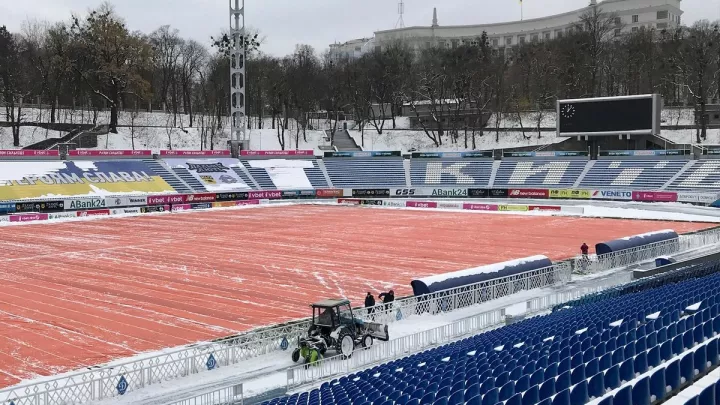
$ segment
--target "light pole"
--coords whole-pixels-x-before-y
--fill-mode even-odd
[[[245,92],[245,69],[246,49],[245,16],[245,0],[229,0],[230,6],[230,33],[231,37],[230,64],[230,103],[231,125],[230,148],[234,157],[237,157],[239,150],[248,149],[249,145],[247,134]]]

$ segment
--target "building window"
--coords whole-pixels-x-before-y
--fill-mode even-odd
[[[632,18],[632,22],[635,23],[639,22],[639,16],[637,15],[633,15]]]
[[[495,37],[492,41],[492,43],[494,47],[498,47],[499,43],[498,39],[496,38]]]
[[[361,51],[361,47],[357,46],[359,47],[355,47],[355,52],[359,52]],[[376,48],[377,50],[377,47]]]
[[[459,44],[459,40],[455,39],[452,39],[451,42],[451,46],[453,49],[457,48]]]
[[[621,24],[622,22],[621,17],[615,17],[614,22],[616,26],[622,25]]]
[[[614,30],[614,34],[616,37],[621,35],[621,29],[618,28]]]
[[[667,28],[667,23],[658,23],[657,25],[657,29],[658,29],[662,30]]]
[[[549,32],[544,32],[543,35],[544,40],[550,40],[551,38],[551,32],[547,31]]]
[[[562,38],[563,34],[563,31],[561,30],[556,30],[555,33],[555,38]]]
[[[632,27],[632,32],[636,32],[638,31],[638,27]]]
[[[664,19],[668,19],[668,11],[666,10],[662,10],[664,11],[657,11],[657,19],[660,20]]]
[[[539,40],[539,35],[537,34],[533,34],[531,37],[531,41],[534,42],[538,42]]]
[[[520,44],[524,44],[525,42],[525,36],[518,36],[518,43]]]
[[[512,37],[506,37],[505,40],[505,45],[512,45]]]

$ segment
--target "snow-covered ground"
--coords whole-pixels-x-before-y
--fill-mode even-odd
[[[134,144],[134,149],[207,149],[211,148],[209,134],[205,145],[201,144],[201,126],[199,118],[194,120],[193,127],[189,126],[189,115],[180,114],[176,117],[172,114],[160,112],[142,113],[119,112],[119,133],[98,137],[98,149],[132,149]],[[350,135],[366,150],[389,150],[458,151],[473,149],[470,139],[466,149],[463,132],[454,144],[445,136],[441,147],[436,147],[422,130],[409,130],[409,118],[400,116],[396,120],[398,130],[393,130],[391,120],[386,120],[383,134],[379,134],[371,125],[367,125],[363,136],[358,130],[351,130]],[[542,147],[566,140],[555,136],[555,132],[536,133],[537,113],[522,113],[522,125],[525,129],[524,135],[520,130],[521,126],[516,114],[504,114],[499,124],[500,128],[518,128],[518,131],[501,132],[498,140],[492,130],[495,126],[495,116],[492,117],[483,136],[476,135],[476,150],[489,150],[522,147]],[[295,140],[297,124],[291,120],[290,127],[285,134],[285,149],[306,149],[321,152],[319,146],[324,144],[324,130],[308,130],[305,141],[300,133],[299,142]],[[252,129],[248,131],[251,148],[257,150],[280,150],[281,146],[270,118],[265,118],[263,124],[265,129]],[[106,125],[109,121],[109,111],[100,111],[96,117],[89,111],[63,109],[58,111],[58,122]],[[689,109],[664,109],[662,116],[664,125],[693,125],[693,111]],[[62,136],[61,132],[44,130],[36,127],[23,127],[21,135],[21,146],[26,146],[44,139]],[[678,144],[692,144],[695,140],[695,130],[666,130],[661,134],[665,138]],[[229,136],[228,123],[225,117],[223,129],[217,132],[212,140],[212,149],[226,149]],[[24,122],[49,122],[49,109],[26,109]],[[9,128],[0,128],[0,148],[12,148],[12,139]],[[541,119],[541,128],[555,128],[555,112],[543,112]],[[702,144],[720,145],[720,130],[708,130],[708,138]],[[329,128],[329,122],[322,120],[313,120],[313,127],[319,129]],[[355,122],[348,122],[349,128],[355,128]]]
[[[66,132],[49,130],[35,126],[22,126],[20,129],[20,145],[23,147],[51,138],[59,138],[68,134]],[[13,145],[13,140],[11,128],[7,127],[0,127],[0,149],[17,149]]]

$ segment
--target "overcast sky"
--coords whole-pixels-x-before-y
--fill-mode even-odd
[[[371,37],[374,31],[394,28],[398,18],[396,0],[246,0],[246,23],[260,31],[265,40],[262,48],[264,52],[275,55],[291,53],[297,43],[311,44],[320,53],[331,43],[362,37]],[[229,25],[229,0],[116,0],[112,2],[118,13],[126,19],[130,29],[150,33],[161,25],[168,24],[178,29],[182,35],[209,44],[209,37]],[[488,23],[518,20],[521,14],[518,0],[405,0],[405,26],[430,25],[433,7],[437,6],[440,25]],[[102,0],[0,0],[0,26],[5,25],[12,31],[19,31],[22,23],[30,18],[52,21],[67,20],[73,12],[81,14],[101,4]],[[524,0],[524,18],[535,18],[573,10],[587,5],[590,0]],[[702,18],[714,20],[720,18],[720,0],[682,0],[682,7],[685,13],[683,19],[686,24]]]

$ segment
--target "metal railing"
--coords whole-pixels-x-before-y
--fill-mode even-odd
[[[13,387],[0,391],[0,405],[14,401],[14,405],[63,405],[68,402],[79,403],[118,396],[160,382],[183,377],[230,365],[265,354],[294,347],[298,338],[306,334],[310,323],[308,318],[273,328],[269,328],[206,344],[198,345],[143,359],[90,370],[42,382]],[[495,280],[435,293],[420,297],[408,297],[387,305],[380,304],[372,308],[372,313],[367,309],[355,309],[357,318],[385,323],[391,323],[417,315],[448,312],[474,305],[525,290],[560,284],[569,281],[571,276],[571,266],[567,261],[552,266]]]
[[[617,268],[626,267],[663,256],[671,255],[696,249],[715,244],[720,243],[720,229],[714,228],[709,230],[686,235],[682,235],[677,239],[669,240],[601,255],[588,255],[586,259],[583,255],[575,257],[573,267],[575,272],[582,274],[591,274],[606,271]]]
[[[354,371],[415,354],[433,347],[444,345],[491,328],[504,325],[507,308],[499,308],[458,320],[452,323],[392,340],[388,342],[374,345],[367,349],[356,351],[349,359],[344,359],[340,355],[321,360],[311,365],[304,365],[291,368],[287,372],[287,391],[334,377],[341,374],[348,374]],[[615,285],[612,283],[592,286],[566,292],[553,293],[526,301],[526,310],[523,315],[531,315],[550,310],[557,305],[573,300],[585,295],[601,291]]]

